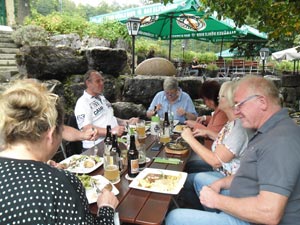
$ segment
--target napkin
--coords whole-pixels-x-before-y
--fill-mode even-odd
[[[177,158],[168,158],[156,157],[154,160],[154,162],[159,163],[174,164],[175,164],[175,165],[180,163],[181,162],[183,161]]]

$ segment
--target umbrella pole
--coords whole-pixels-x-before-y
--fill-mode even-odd
[[[223,45],[223,38],[222,36],[221,47],[220,53],[219,57],[221,58],[222,57]]]
[[[170,19],[170,27],[169,42],[169,59],[171,62],[171,53],[172,39],[172,30],[173,16],[171,16]]]

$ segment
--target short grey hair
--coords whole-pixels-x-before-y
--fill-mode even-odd
[[[172,77],[169,77],[165,79],[163,85],[163,87],[164,91],[171,90],[177,90],[179,88],[178,81],[177,79]]]

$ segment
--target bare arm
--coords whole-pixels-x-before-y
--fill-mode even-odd
[[[203,126],[205,128],[201,129],[198,129],[194,130],[193,135],[196,136],[208,137],[209,138],[212,140],[215,140],[217,138],[218,134],[218,133],[208,129],[207,127]]]
[[[215,152],[213,152],[209,149],[207,148],[195,139],[192,132],[190,128],[186,128],[181,134],[182,138],[188,143],[195,153],[199,155],[202,159],[210,165],[215,168],[218,168],[222,165],[221,161],[223,162],[227,162],[231,161],[234,157],[234,153],[233,155],[224,145],[217,145],[216,148]]]
[[[64,125],[62,135],[64,140],[71,141],[75,141],[90,140],[94,140],[94,139],[96,135],[96,131],[94,131],[89,127],[87,127],[81,131],[70,126]]]

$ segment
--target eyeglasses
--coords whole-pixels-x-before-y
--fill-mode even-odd
[[[261,97],[261,95],[259,95],[255,94],[255,95],[248,96],[248,97],[238,103],[237,103],[233,106],[234,108],[234,110],[240,110],[240,109],[242,106],[244,104],[252,99],[259,97]]]
[[[177,96],[178,92],[177,94],[177,90],[174,94],[174,91],[173,93],[165,91],[165,95],[169,97],[173,97]]]

